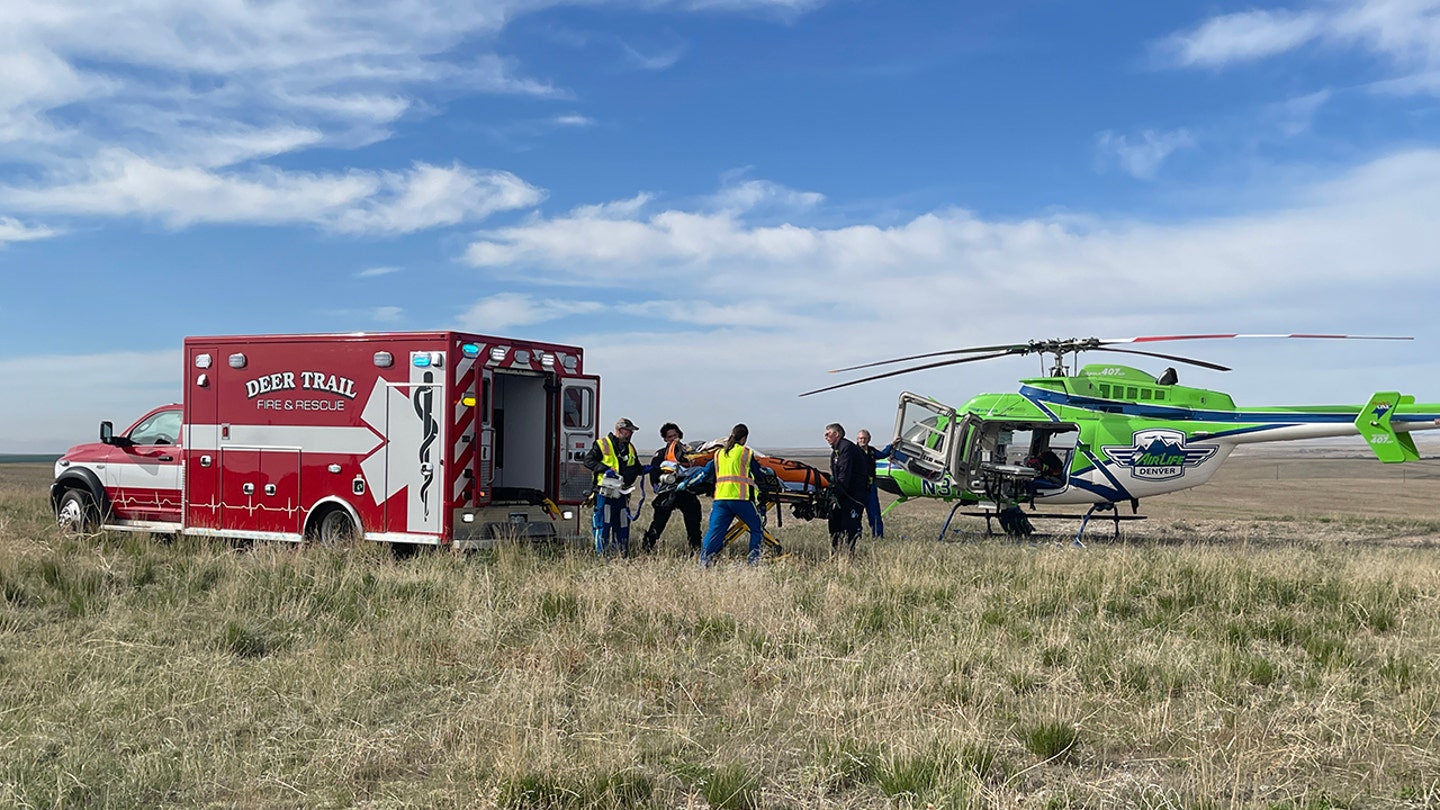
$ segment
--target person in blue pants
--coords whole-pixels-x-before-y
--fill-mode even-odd
[[[763,524],[754,503],[759,491],[756,481],[762,472],[753,452],[744,444],[748,439],[748,427],[742,423],[734,426],[725,444],[699,474],[687,479],[680,487],[686,490],[700,486],[712,478],[715,483],[714,499],[707,531],[703,539],[699,565],[708,568],[722,549],[727,532],[735,519],[740,519],[750,529],[749,564],[757,564],[760,560],[763,537]]]
[[[873,538],[882,538],[884,533],[882,515],[878,497],[878,489],[876,485],[876,460],[881,459],[888,459],[892,453],[893,444],[877,450],[871,443],[871,435],[868,430],[862,429],[857,432],[856,443],[866,460],[868,472],[869,490],[865,508],[866,519]]]
[[[595,474],[595,508],[592,524],[596,552],[601,555],[612,554],[628,555],[629,523],[628,498],[626,491],[644,469],[631,442],[636,426],[627,417],[617,421],[613,432],[594,443],[583,459],[584,466]]]

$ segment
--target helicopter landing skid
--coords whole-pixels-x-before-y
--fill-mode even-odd
[[[1146,520],[1146,515],[1122,515],[1114,503],[1093,504],[1083,515],[1052,513],[1042,513],[1026,512],[1025,517],[1030,520],[1063,519],[1079,519],[1081,524],[1070,544],[1075,547],[1085,547],[1082,538],[1091,518],[1097,512],[1111,512],[1112,514],[1101,517],[1110,519],[1114,526],[1113,540],[1120,539],[1120,521]],[[974,504],[955,503],[936,540],[943,541],[956,514],[972,517],[983,517],[986,521],[986,535],[994,535],[992,520],[999,519],[999,509],[981,509],[959,513],[961,507]]]

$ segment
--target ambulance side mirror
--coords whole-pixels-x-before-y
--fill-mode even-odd
[[[110,445],[114,444],[113,425],[111,421],[102,421],[100,424],[100,443]]]

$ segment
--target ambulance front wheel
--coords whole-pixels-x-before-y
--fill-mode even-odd
[[[339,546],[351,544],[356,540],[358,533],[355,523],[344,509],[336,507],[330,509],[316,519],[309,533],[309,539],[324,546]]]
[[[99,521],[99,512],[93,496],[85,489],[69,489],[62,496],[56,510],[58,528],[65,534],[87,534],[96,531]]]

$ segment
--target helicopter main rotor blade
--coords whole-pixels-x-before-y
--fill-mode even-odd
[[[1302,333],[1278,334],[1210,333],[1204,334],[1139,336],[1134,337],[1042,340],[1020,343],[980,346],[930,352],[833,369],[829,373],[840,373],[910,361],[959,354],[999,352],[999,356],[1010,354],[1022,355],[1040,352],[1052,353],[1094,350],[1106,345],[1189,340],[1224,339],[1337,339],[1360,340],[1414,340],[1409,336],[1390,336]],[[1162,356],[1163,359],[1175,359],[1179,362],[1190,362],[1183,358],[1170,358]],[[1205,366],[1198,362],[1194,365]]]
[[[1102,346],[1092,350],[1142,355],[1170,360],[1219,371],[1228,371],[1233,370],[1228,367],[1206,361],[1166,354],[1139,350],[1115,348]]]
[[[995,353],[943,361],[878,374],[801,393],[799,397],[803,397],[872,381],[914,372],[969,362],[991,359],[1008,355],[1014,352],[995,352]]]
[[[989,352],[998,352],[997,356],[1002,356],[1008,354],[1025,354],[1031,350],[1030,344],[1005,344],[1000,345],[964,348],[923,353],[909,356],[865,363],[853,366],[830,370],[829,373],[839,373],[909,361],[958,354]]]
[[[1098,339],[1099,344],[1136,343],[1188,340],[1225,339],[1338,339],[1363,340],[1414,340],[1411,336],[1346,335],[1342,334],[1297,333],[1289,334],[1261,334],[1218,333],[1214,334],[1168,335]]]

